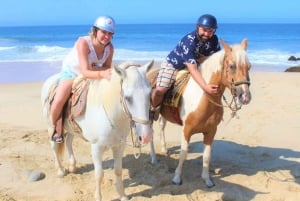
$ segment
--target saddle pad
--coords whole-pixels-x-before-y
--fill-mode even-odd
[[[174,85],[168,91],[165,95],[164,100],[162,104],[161,111],[162,116],[172,123],[176,123],[177,124],[182,125],[182,120],[181,120],[179,112],[181,104],[182,95],[189,79],[190,78],[190,74],[188,70],[180,70],[182,71],[178,71]]]
[[[182,125],[182,121],[179,114],[179,111],[182,95],[189,79],[190,78],[190,74],[188,70],[184,69],[179,71],[178,72],[176,76],[176,80],[174,84],[168,91],[165,95],[163,102],[161,106],[161,110],[160,112],[164,118],[173,123],[178,123],[176,124]],[[156,78],[158,74],[159,69],[156,69],[147,74],[147,78],[152,88],[155,88],[156,84]]]
[[[89,81],[83,78],[83,76],[79,76],[74,80],[72,88],[72,95],[70,101],[70,107],[71,117],[74,118],[78,117],[84,114],[86,106],[87,96],[89,85]]]

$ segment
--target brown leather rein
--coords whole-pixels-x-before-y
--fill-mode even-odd
[[[146,125],[148,125],[152,124],[152,121],[139,118],[133,116],[129,110],[128,107],[127,103],[124,96],[123,85],[123,80],[121,79],[121,92],[120,100],[123,110],[130,120],[130,131],[132,143],[132,147],[137,148],[139,149],[139,153],[135,153],[134,155],[136,159],[140,157],[141,153],[141,145],[140,141],[139,136],[136,135],[135,124],[138,123]],[[133,65],[138,67],[141,65]],[[135,141],[134,139],[134,134],[136,137]],[[125,69],[129,67],[128,65]]]

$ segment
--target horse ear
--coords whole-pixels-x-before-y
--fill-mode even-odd
[[[224,49],[226,52],[231,51],[231,48],[230,47],[224,40],[220,39],[221,44]]]
[[[119,65],[114,65],[114,68],[118,74],[122,77],[125,77],[126,75],[125,69],[122,68],[122,65],[118,66]]]
[[[242,40],[241,45],[244,50],[246,50],[247,49],[248,41],[246,38]]]
[[[151,68],[152,68],[154,64],[154,60],[151,60],[151,61],[145,64],[142,68],[144,72],[145,73],[149,72]]]

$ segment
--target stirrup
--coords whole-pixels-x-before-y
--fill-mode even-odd
[[[151,106],[150,111],[150,119],[154,121],[157,121],[159,117],[160,111],[161,106],[159,105],[156,107]]]

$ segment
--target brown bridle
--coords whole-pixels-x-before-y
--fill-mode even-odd
[[[246,80],[236,81],[235,82],[233,78],[232,77],[230,81],[228,77],[229,70],[228,69],[228,65],[224,65],[221,71],[221,82],[223,79],[224,74],[225,74],[225,79],[227,83],[229,83],[231,93],[232,97],[230,102],[229,103],[224,95],[222,95],[223,100],[226,104],[225,106],[214,101],[208,96],[207,96],[209,101],[217,106],[222,107],[227,107],[232,111],[231,116],[234,117],[236,116],[237,111],[241,109],[242,105],[237,103],[236,100],[236,90],[237,86],[245,84],[247,84],[249,87],[251,83],[250,82],[249,77],[248,75]],[[224,58],[223,62],[225,62],[226,58],[226,56],[224,56]],[[226,67],[226,71],[225,69]],[[224,73],[225,71],[226,73]],[[226,85],[225,83],[224,85]]]

